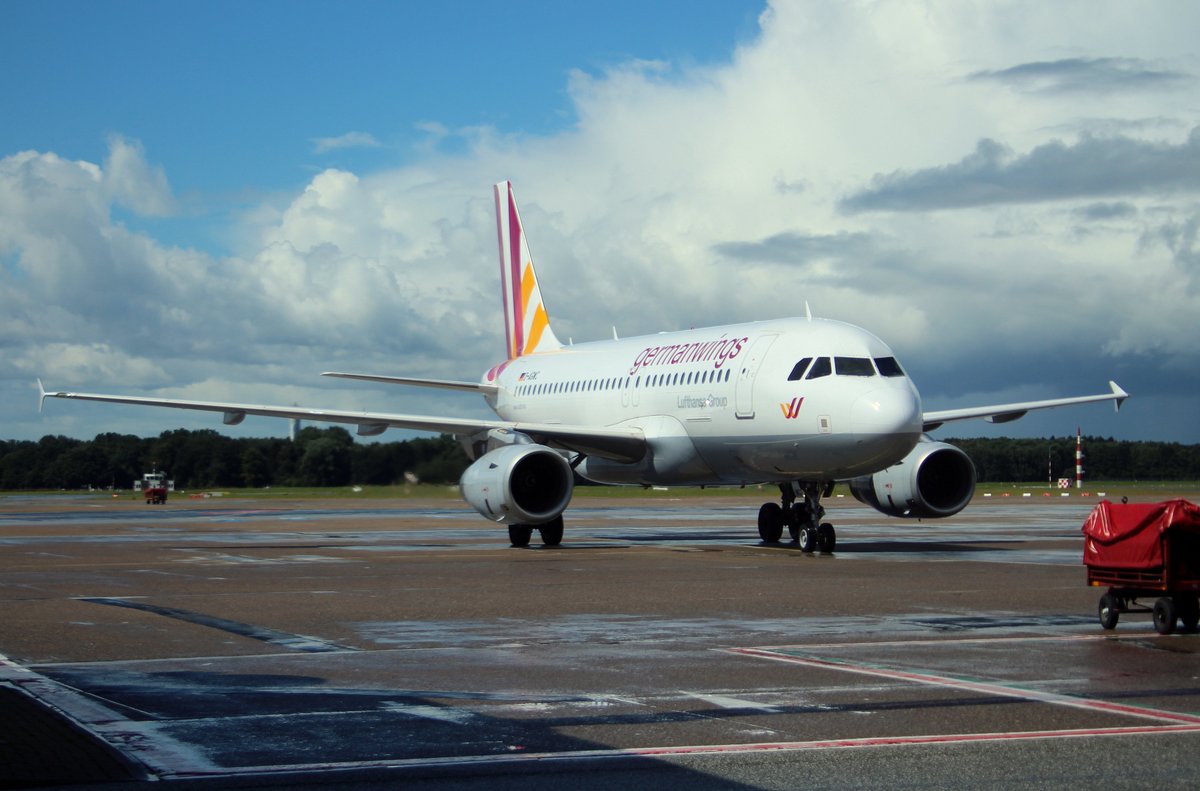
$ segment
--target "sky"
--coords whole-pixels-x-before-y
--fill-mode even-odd
[[[0,394],[0,439],[213,428],[237,436],[285,436],[286,422],[259,417],[225,428],[215,414],[52,400],[39,415],[36,379],[50,389],[487,418],[480,398],[319,377],[328,370],[473,380],[504,357],[492,183],[512,180],[556,335],[582,341],[788,316],[812,314],[862,325],[891,345],[931,410],[1106,392],[1111,378],[1133,395],[1118,414],[1104,403],[1049,411],[998,427],[979,421],[943,427],[935,436],[1106,436],[1200,443],[1200,5],[1193,2],[859,2],[715,0],[564,2],[70,2],[11,0],[0,5]]]

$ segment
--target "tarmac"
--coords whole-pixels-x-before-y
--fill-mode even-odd
[[[576,498],[560,548],[510,549],[506,533],[455,501],[188,499],[151,507],[124,497],[0,498],[0,788],[116,788],[391,788],[602,788],[635,783],[688,789],[829,787],[1046,788],[1090,782],[1112,788],[1194,788],[1200,761],[1200,634],[1157,635],[1148,616],[1126,615],[1111,633],[1100,628],[1095,610],[1101,590],[1086,587],[1079,528],[1095,500],[1077,497],[983,498],[949,521],[893,520],[849,500],[828,501],[839,542],[834,554],[806,554],[789,544],[763,545],[753,527],[759,501],[744,497],[672,497],[669,493],[645,498]]]

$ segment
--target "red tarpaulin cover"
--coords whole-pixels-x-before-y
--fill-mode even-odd
[[[1183,498],[1159,503],[1119,504],[1103,501],[1093,510],[1081,528],[1085,536],[1084,563],[1090,567],[1129,569],[1152,569],[1164,566],[1162,535],[1169,531],[1180,531],[1200,534],[1200,508]]]

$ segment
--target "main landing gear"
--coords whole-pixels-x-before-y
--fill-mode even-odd
[[[780,483],[781,503],[769,502],[762,505],[758,517],[758,529],[761,540],[765,543],[779,543],[785,525],[793,540],[803,552],[810,553],[818,550],[823,553],[832,553],[836,545],[836,534],[832,524],[820,522],[826,511],[820,504],[820,498],[832,494],[833,483],[801,482]]]
[[[540,525],[516,524],[509,524],[508,529],[511,546],[520,548],[529,547],[533,531],[536,527],[540,534],[544,546],[560,546],[563,537],[564,523],[561,515],[551,521]]]

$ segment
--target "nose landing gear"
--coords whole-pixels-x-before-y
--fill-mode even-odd
[[[820,504],[820,498],[832,494],[833,483],[805,482],[797,481],[780,484],[781,500],[779,504],[769,502],[762,505],[758,517],[758,529],[761,540],[765,543],[778,543],[782,536],[782,530],[786,526],[792,539],[804,553],[816,552],[832,553],[836,545],[836,532],[831,524],[821,522],[826,510]]]

